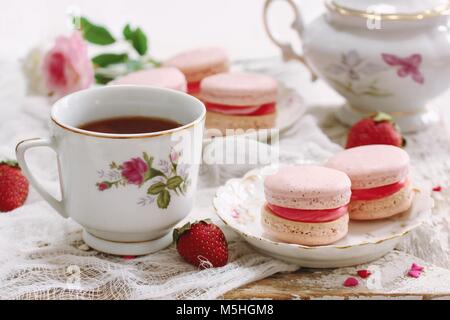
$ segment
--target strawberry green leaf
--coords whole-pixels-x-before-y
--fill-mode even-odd
[[[4,164],[7,165],[11,167],[15,167],[19,168],[18,162],[14,160],[3,160],[5,161],[0,161],[0,165]]]
[[[381,112],[380,112],[373,116],[373,120],[376,122],[381,122],[386,121],[393,122],[393,118],[389,114]]]
[[[186,223],[186,224],[179,228],[175,228],[173,231],[173,239],[175,243],[177,243],[180,237],[186,232],[190,230],[192,225],[191,224],[190,222]]]

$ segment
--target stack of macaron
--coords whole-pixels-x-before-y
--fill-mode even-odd
[[[280,241],[305,245],[324,245],[332,243],[342,238],[347,234],[349,217],[348,210],[351,194],[351,182],[346,174],[334,169],[317,166],[286,166],[280,168],[276,173],[265,178],[264,185],[264,191],[267,203],[262,208],[261,216],[263,229],[271,237]]]
[[[223,49],[219,47],[204,47],[185,51],[165,61],[163,65],[166,67],[173,67],[178,69],[185,75],[187,82],[188,93],[195,96],[198,96],[200,89],[200,82],[205,78],[212,75],[229,71],[229,60],[227,52]]]
[[[205,104],[207,110],[206,127],[218,129],[225,135],[227,129],[239,130],[274,128],[276,115],[277,87],[277,82],[268,76],[258,74],[229,72],[210,76],[202,80],[200,87],[200,96]]]
[[[217,129],[223,134],[227,134],[227,130],[269,129],[275,127],[277,92],[277,82],[268,76],[259,74],[229,72],[229,58],[226,51],[219,47],[203,47],[182,52],[165,61],[162,68],[137,71],[112,81],[110,85],[146,85],[167,88],[186,92],[202,100],[205,104],[207,109],[206,126],[210,129]]]
[[[175,68],[171,67],[163,67],[160,68],[144,70],[133,72],[127,75],[117,79],[109,83],[111,85],[137,85],[152,86],[166,88],[186,92],[187,86],[186,78],[183,73],[179,70]]]
[[[410,160],[408,154],[401,148],[389,145],[367,145],[348,149],[337,154],[328,161],[327,166],[344,172],[348,175],[352,182],[352,196],[349,208],[350,218],[354,220],[371,220],[387,218],[402,212],[408,210],[411,205],[413,196],[411,180],[409,175],[410,165]]]
[[[262,208],[261,219],[263,228],[270,238],[285,242],[311,246],[330,244],[342,238],[347,234],[349,218],[353,220],[374,220],[387,218],[406,211],[411,207],[413,196],[412,185],[410,175],[410,162],[408,154],[400,148],[388,145],[369,145],[345,150],[335,155],[323,166],[288,166],[282,167],[274,174],[266,177],[264,184],[266,203]]]

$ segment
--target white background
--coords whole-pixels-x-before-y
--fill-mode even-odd
[[[264,0],[70,0],[0,0],[0,59],[11,59],[23,57],[28,49],[42,42],[50,42],[59,34],[70,32],[67,26],[67,9],[72,8],[79,8],[81,12],[95,22],[108,26],[116,35],[120,35],[122,27],[129,22],[142,28],[149,37],[151,54],[158,58],[163,59],[182,50],[202,45],[223,45],[234,59],[279,55],[277,48],[273,46],[266,36],[262,22],[262,15]],[[294,33],[288,31],[292,16],[286,3],[275,3],[274,13],[271,17],[271,24],[286,37],[295,37]],[[322,0],[296,0],[307,23],[323,11]]]

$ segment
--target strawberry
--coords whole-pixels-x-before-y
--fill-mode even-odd
[[[398,128],[390,115],[383,113],[378,113],[371,117],[362,120],[353,125],[349,132],[346,146],[347,150],[349,148],[366,145],[377,144],[393,145],[399,147],[405,146],[406,142],[401,135]]]
[[[221,267],[227,264],[228,256],[228,245],[225,236],[220,228],[208,220],[204,220],[192,223],[188,223],[182,227],[174,230],[173,237],[180,255],[189,263],[202,269],[213,267]]]
[[[23,175],[19,166],[16,161],[4,161],[0,163],[0,212],[5,212],[13,210],[23,205],[28,195],[29,188],[29,184],[27,180]]]

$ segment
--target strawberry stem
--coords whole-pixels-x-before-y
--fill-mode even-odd
[[[0,161],[0,165],[5,164],[11,167],[15,167],[19,168],[18,162],[14,160],[8,160],[10,159],[6,160]]]

